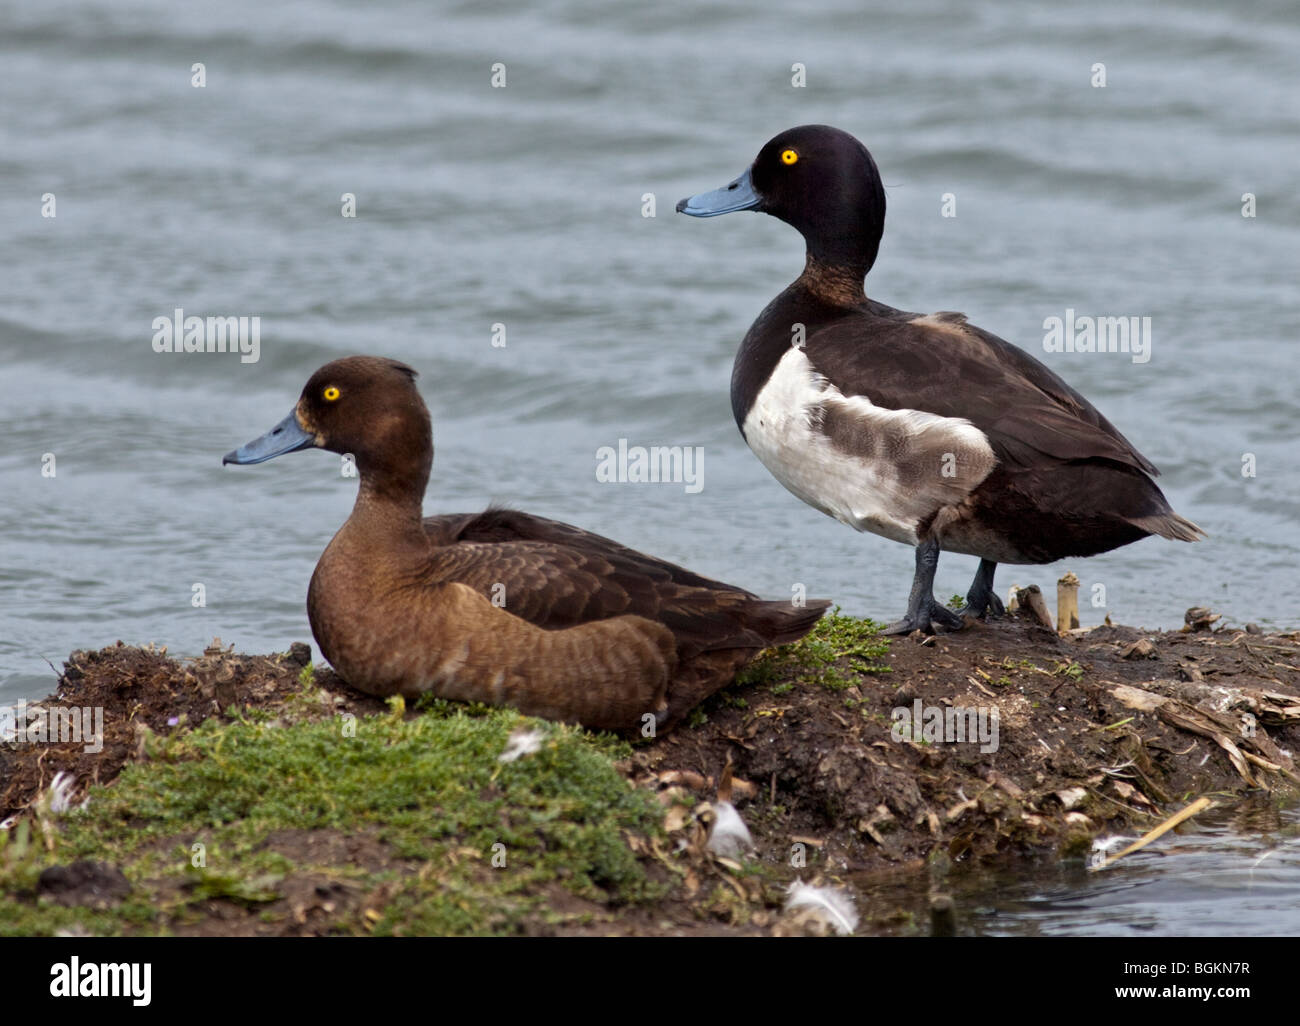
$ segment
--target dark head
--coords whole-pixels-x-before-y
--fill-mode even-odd
[[[822,125],[807,125],[786,130],[766,143],[749,169],[734,181],[720,189],[681,200],[676,211],[699,217],[710,217],[739,210],[755,210],[775,216],[801,231],[810,257],[823,265],[851,268],[864,276],[875,261],[883,229],[886,203],[883,185],[871,154],[856,138],[838,129]]]
[[[223,457],[223,463],[256,464],[287,453],[313,447],[353,456],[364,486],[373,492],[406,499],[413,493],[417,504],[422,498],[432,464],[432,433],[429,413],[413,382],[417,372],[399,361],[378,357],[352,356],[328,363],[313,373],[292,412],[267,433]]]

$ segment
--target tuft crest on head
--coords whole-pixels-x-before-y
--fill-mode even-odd
[[[828,262],[870,267],[876,256],[884,222],[886,198],[877,167],[867,148],[851,134],[827,125],[804,125],[781,132],[763,146],[750,170],[754,185],[763,202],[759,209],[789,223],[804,235],[811,254]]]
[[[382,358],[390,367],[403,373],[413,382],[418,378],[418,373],[415,369],[408,365],[399,361],[389,358]]]

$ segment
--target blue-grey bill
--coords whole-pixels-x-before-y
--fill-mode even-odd
[[[244,465],[261,463],[281,455],[314,446],[316,440],[299,426],[295,411],[291,413],[269,431],[256,439],[229,453],[223,459],[223,465],[229,463]]]
[[[696,217],[711,217],[735,211],[756,209],[761,204],[761,199],[755,191],[752,183],[751,172],[747,170],[744,174],[726,186],[709,192],[699,194],[679,201],[676,207],[677,212]]]

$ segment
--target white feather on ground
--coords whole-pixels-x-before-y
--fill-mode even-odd
[[[65,771],[59,771],[52,780],[47,791],[50,811],[55,814],[63,814],[73,809],[71,798],[76,779],[72,773]],[[80,807],[84,808],[88,801],[83,801]]]
[[[547,734],[542,730],[534,728],[532,729],[519,729],[513,732],[507,739],[507,746],[498,757],[498,762],[509,763],[540,750]]]
[[[743,820],[732,804],[726,801],[718,801],[712,805],[716,817],[708,842],[708,849],[716,855],[733,858],[738,858],[753,850],[754,846],[751,836]]]
[[[796,881],[789,886],[784,912],[788,913],[801,909],[810,909],[841,935],[852,935],[856,929],[859,919],[851,897],[843,890],[825,886],[819,887]]]

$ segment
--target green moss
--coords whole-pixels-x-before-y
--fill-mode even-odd
[[[24,818],[11,830],[0,830],[0,886],[6,890],[15,889],[29,889],[34,887],[42,866],[41,852],[38,842],[33,838],[32,823]]]
[[[399,711],[355,721],[355,737],[346,737],[338,718],[284,725],[248,717],[153,739],[149,761],[129,764],[111,787],[91,789],[88,807],[60,819],[53,852],[38,850],[24,824],[0,837],[0,932],[51,933],[77,923],[96,934],[131,927],[155,933],[192,903],[221,898],[254,907],[280,898],[285,877],[301,871],[349,876],[366,891],[384,884],[385,901],[340,928],[354,932],[457,933],[512,932],[524,915],[545,913],[548,890],[557,887],[605,906],[650,900],[663,889],[648,882],[643,864],[626,844],[625,833],[648,835],[659,832],[661,812],[648,794],[633,788],[611,764],[631,750],[619,739],[525,718],[510,710],[483,710],[434,701],[420,703],[425,713],[404,718]],[[31,892],[41,867],[85,857],[119,865],[133,885],[130,908],[97,913],[36,902]],[[267,845],[268,834],[279,829],[372,837],[381,856],[358,866],[298,864]],[[522,726],[544,732],[541,750],[507,764],[497,761],[511,732]]]
[[[770,690],[776,695],[788,689],[791,678],[839,690],[852,686],[864,675],[890,672],[891,667],[879,661],[888,654],[889,640],[879,634],[880,626],[872,621],[841,615],[837,607],[821,619],[812,632],[797,642],[768,651],[740,674],[739,681],[746,684],[776,684]]]
[[[1066,834],[1059,847],[1059,854],[1061,858],[1085,858],[1091,853],[1093,845],[1091,834],[1085,830],[1075,830]]]

